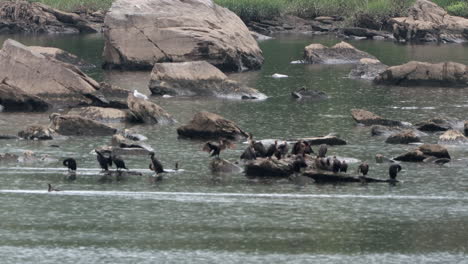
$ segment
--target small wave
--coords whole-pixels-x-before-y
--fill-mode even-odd
[[[293,60],[295,61],[291,61],[290,64],[305,64],[305,61],[303,60]]]

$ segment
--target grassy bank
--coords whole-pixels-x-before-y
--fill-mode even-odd
[[[114,0],[27,0],[30,2],[40,2],[60,10],[68,11],[85,10],[89,10],[93,11],[98,10],[105,10],[109,9],[113,1]],[[0,0],[1,1],[12,1],[10,0]]]

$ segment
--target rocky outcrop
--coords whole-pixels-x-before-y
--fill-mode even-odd
[[[0,33],[6,34],[21,33],[97,33],[100,29],[99,24],[90,22],[84,19],[77,14],[64,12],[50,7],[38,2],[18,1],[0,1]]]
[[[106,16],[104,33],[105,39],[104,59],[106,68],[151,69],[155,63],[164,62],[179,62],[204,60],[225,71],[242,71],[250,69],[259,69],[263,62],[262,52],[246,26],[234,13],[225,8],[218,6],[211,0],[174,1],[170,0],[117,0],[113,4]]]
[[[389,126],[406,126],[403,122],[386,119],[379,116],[371,112],[365,110],[359,109],[353,109],[351,112],[353,119],[358,123],[368,126],[376,125]]]
[[[379,31],[366,28],[358,27],[346,27],[341,29],[341,33],[347,36],[362,37],[362,38],[371,39],[386,39],[393,38],[393,37],[390,33],[386,32]]]
[[[26,128],[26,129],[19,132],[18,135],[20,138],[28,140],[52,140],[53,138],[53,131],[51,131],[48,127],[42,126],[34,125]]]
[[[388,66],[382,63],[379,60],[375,59],[371,59],[366,58],[359,60],[359,62],[354,69],[353,68],[349,75],[349,78],[356,79],[358,79],[373,80],[388,68]]]
[[[85,107],[81,108],[75,108],[71,109],[68,113],[70,115],[77,115],[86,118],[101,122],[121,122],[130,121],[134,119],[132,115],[127,111],[119,109],[110,108],[96,107]]]
[[[385,142],[391,144],[407,144],[421,142],[420,138],[414,131],[410,130],[404,130],[404,131],[394,134],[390,135],[386,140]]]
[[[447,62],[435,64],[423,62],[412,61],[405,64],[390,67],[379,75],[374,81],[378,84],[394,85],[413,86],[439,86],[446,87],[444,86],[457,87],[468,87],[468,66],[459,63],[451,62]]]
[[[429,132],[433,132],[446,131],[450,129],[452,129],[452,125],[446,120],[438,118],[434,118],[416,124],[417,129],[421,131]]]
[[[243,137],[247,137],[246,133],[232,121],[226,119],[216,114],[211,113],[204,111],[197,113],[189,123],[189,124],[179,127],[177,130],[178,135],[182,137],[197,139],[217,139],[221,138],[232,139],[237,139]]]
[[[43,112],[48,110],[49,106],[45,101],[38,97],[33,95],[29,95],[20,89],[16,87],[8,85],[5,81],[4,83],[0,83],[0,103],[3,107],[3,112]]]
[[[162,108],[156,104],[150,101],[139,98],[134,97],[133,94],[129,94],[127,101],[130,112],[134,118],[134,121],[147,124],[171,124],[176,122],[169,113],[168,113]]]
[[[314,64],[351,64],[358,63],[361,59],[365,58],[372,59],[376,59],[375,57],[365,52],[361,51],[357,49],[351,45],[345,42],[341,42],[331,47],[326,47],[321,44],[312,44],[306,47],[305,50],[304,57],[306,62]]]
[[[247,87],[233,80],[229,80],[227,76],[217,68],[205,61],[198,61],[194,62],[172,63],[157,63],[154,67],[151,76],[149,87],[153,95],[164,96],[162,95],[181,96],[209,96],[233,98],[244,99],[242,98],[253,99],[266,98],[265,95],[252,88]]]
[[[115,134],[117,130],[104,124],[98,122],[90,119],[75,115],[69,115],[51,114],[50,118],[51,122],[50,128],[56,132],[62,135],[69,136],[104,136],[111,135]]]
[[[216,158],[210,162],[210,168],[211,172],[215,174],[224,173],[239,173],[243,171],[243,169],[235,164],[224,159]]]
[[[61,49],[53,47],[31,46],[28,47],[31,51],[39,53],[47,57],[50,57],[56,60],[76,66],[82,68],[88,68],[95,67],[94,65],[87,62],[80,58],[75,55]]]
[[[294,173],[291,161],[283,160],[271,159],[265,158],[267,159],[259,159],[249,162],[245,166],[245,173],[247,177],[269,177],[286,178]]]
[[[456,144],[467,143],[468,141],[467,137],[459,131],[455,130],[449,130],[442,134],[443,135],[439,136],[439,140],[438,143],[441,144]]]
[[[446,148],[440,145],[436,144],[424,144],[415,149],[410,151],[395,158],[393,159],[398,161],[415,162],[422,162],[426,159],[432,157],[439,159],[446,159],[450,160],[451,158]]]
[[[329,97],[327,94],[321,91],[314,90],[310,90],[303,88],[301,89],[300,89],[291,93],[291,94],[294,99],[301,100],[321,100],[328,99]]]
[[[393,33],[395,38],[401,41],[412,41],[435,42],[463,42],[468,40],[468,19],[449,15],[445,10],[429,0],[417,0],[413,7],[408,11],[408,17],[399,17],[391,19],[387,22],[393,27]]]

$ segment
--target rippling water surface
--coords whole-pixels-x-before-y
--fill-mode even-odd
[[[173,126],[133,126],[134,130],[147,136],[165,166],[171,168],[177,160],[184,171],[167,174],[164,182],[156,186],[148,183],[148,160],[143,157],[127,157],[127,167],[143,172],[144,176],[132,177],[120,182],[99,185],[97,164],[91,152],[95,147],[108,144],[110,137],[59,139],[49,142],[0,141],[0,152],[22,153],[31,149],[38,155],[49,155],[45,161],[0,164],[0,263],[311,263],[467,263],[468,243],[468,151],[466,146],[447,146],[454,161],[444,166],[425,164],[403,164],[402,183],[394,187],[385,184],[309,185],[299,187],[287,181],[249,181],[241,174],[214,176],[208,170],[209,158],[201,149],[203,142],[179,140],[175,131],[178,126],[189,121],[195,112],[205,110],[220,114],[236,122],[244,129],[263,139],[317,136],[337,132],[349,145],[329,149],[331,154],[370,162],[372,177],[386,178],[388,165],[374,163],[373,158],[378,152],[391,157],[415,146],[385,144],[382,138],[370,136],[370,129],[356,126],[349,113],[352,108],[364,108],[386,117],[414,123],[428,118],[443,116],[468,120],[468,89],[386,87],[374,86],[368,82],[347,79],[351,65],[306,65],[289,63],[301,59],[303,47],[313,42],[330,45],[340,41],[332,36],[282,35],[260,44],[266,59],[262,71],[231,75],[231,77],[258,89],[270,97],[266,101],[248,102],[201,98],[152,99],[173,115],[180,123]],[[436,62],[450,60],[468,64],[468,45],[403,45],[380,41],[354,41],[353,45],[374,55],[388,65],[396,65],[411,60]],[[76,54],[97,65],[101,64],[102,39],[100,35],[81,36],[12,36],[27,45],[56,46]],[[148,94],[148,73],[104,72],[98,67],[87,71],[93,78]],[[30,124],[48,124],[48,114],[12,114],[0,113],[0,134],[13,134]],[[320,90],[330,95],[331,99],[318,102],[296,102],[290,98],[290,92],[302,87]],[[66,171],[60,164],[64,157],[76,157],[79,167],[77,182],[65,182]],[[234,162],[242,152],[243,145],[239,142],[237,150],[226,151],[222,156]],[[63,192],[46,193],[47,183],[51,183]],[[437,135],[427,135],[422,140],[431,143],[437,142]],[[276,79],[269,77],[275,73],[288,74],[290,78]],[[356,170],[356,164],[351,164],[351,170]],[[61,148],[51,148],[54,143]]]

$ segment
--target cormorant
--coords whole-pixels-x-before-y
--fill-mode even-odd
[[[325,156],[326,158],[326,154],[328,150],[328,148],[326,144],[322,144],[319,146],[318,153],[318,157],[324,158]]]
[[[130,169],[126,168],[124,160],[121,157],[117,156],[113,156],[115,155],[111,156],[112,161],[116,166],[118,172],[120,168],[121,169],[125,169],[128,170]]]
[[[269,146],[266,152],[266,157],[270,159],[271,159],[272,156],[275,155],[278,151],[277,145],[277,141],[275,141],[275,143]]]
[[[263,158],[266,157],[266,152],[267,152],[262,142],[257,142],[254,140],[253,139],[253,135],[252,133],[248,133],[248,141],[249,143],[253,148],[255,152],[255,156]]]
[[[67,167],[69,171],[76,171],[77,167],[77,164],[75,159],[71,158],[68,158],[63,161],[63,165]]]
[[[61,190],[57,189],[56,189],[51,186],[51,184],[48,184],[48,192],[54,192],[55,191],[56,192]]]
[[[362,173],[364,177],[365,176],[367,175],[369,170],[369,166],[368,164],[364,162],[365,163],[360,164],[358,168],[358,173]]]
[[[296,155],[307,154],[311,155],[310,154],[314,153],[309,143],[309,142],[301,140],[299,140],[299,141],[295,143],[292,149],[291,154]]]
[[[340,173],[341,172],[342,172],[346,173],[348,168],[348,165],[344,159],[341,163]]]
[[[280,154],[275,156],[279,157],[277,156],[281,157],[279,159],[283,158],[287,155],[289,151],[289,147],[287,142],[285,141],[284,143],[279,145],[278,148],[278,152]]]
[[[97,160],[102,170],[107,171],[109,166],[112,166],[112,158],[110,157],[105,157],[100,151],[96,150],[95,151],[97,154]]]
[[[220,152],[227,148],[234,148],[234,146],[230,141],[222,139],[218,145],[210,142],[208,142],[204,145],[202,150],[207,152],[211,154],[210,157],[214,157],[215,156],[219,158]]]
[[[245,150],[241,156],[240,155],[240,159],[245,160],[256,160],[256,155],[254,147],[251,145],[249,145]]]
[[[179,165],[177,161],[175,164],[175,166],[174,170],[177,171],[179,170]]]
[[[402,167],[398,164],[392,164],[391,166],[390,164],[389,170],[389,174],[390,178],[392,181],[396,181],[397,174],[402,170]]]
[[[305,160],[303,155],[298,155],[295,160],[292,164],[293,171],[296,173],[298,173],[300,172],[302,168],[307,168],[307,164]]]
[[[150,166],[149,166],[151,170],[155,171],[156,174],[165,173],[162,163],[155,157],[155,153],[153,151],[151,154],[150,152],[151,161]]]
[[[336,157],[335,155],[333,158],[332,166],[332,170],[334,173],[338,173],[341,169],[341,161],[339,161]]]

